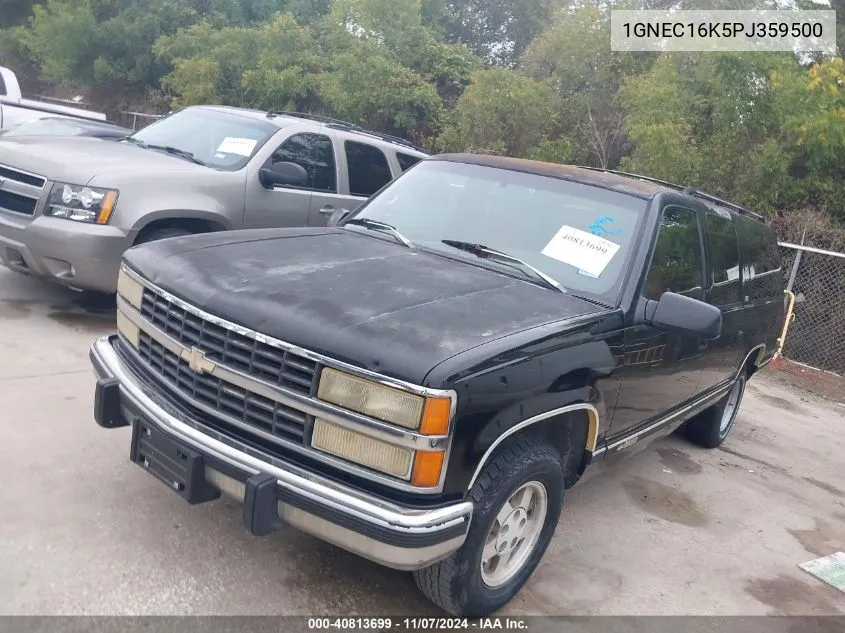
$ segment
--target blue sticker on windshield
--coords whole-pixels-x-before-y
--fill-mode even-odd
[[[622,231],[608,228],[606,225],[614,222],[613,218],[609,216],[604,216],[594,221],[589,227],[589,231],[590,233],[599,237],[606,237],[612,235],[618,235],[622,233]]]

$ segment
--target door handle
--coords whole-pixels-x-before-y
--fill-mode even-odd
[[[333,206],[327,205],[319,209],[319,213],[323,214],[324,215],[330,215],[335,212],[335,208]]]
[[[744,337],[745,333],[745,332],[740,330],[740,331],[737,332],[737,337],[738,339],[742,339]]]
[[[698,345],[698,351],[702,352],[707,350],[709,346],[707,342],[699,342]]]

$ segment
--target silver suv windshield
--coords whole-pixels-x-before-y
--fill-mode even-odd
[[[416,247],[467,260],[509,275],[526,278],[498,258],[484,256],[483,249],[466,247],[481,245],[519,259],[552,279],[568,291],[594,297],[606,303],[616,304],[623,276],[647,208],[647,201],[628,194],[581,183],[503,169],[453,162],[432,160],[419,163],[351,217],[371,219],[394,227]]]
[[[133,134],[128,140],[143,146],[149,146],[152,152],[167,147],[173,155],[193,156],[194,161],[213,168],[230,171],[234,171],[244,167],[257,150],[279,129],[276,125],[229,112],[197,108],[187,108],[158,121]]]

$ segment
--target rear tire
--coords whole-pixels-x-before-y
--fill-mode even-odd
[[[698,445],[705,448],[716,448],[724,442],[733,427],[744,395],[747,379],[745,375],[740,375],[735,381],[727,395],[717,403],[699,414],[688,422],[684,427],[684,433],[689,440]]]
[[[507,443],[483,470],[469,494],[475,507],[469,531],[463,546],[449,557],[429,567],[413,572],[417,586],[430,600],[450,614],[460,617],[483,617],[505,605],[516,595],[540,563],[557,525],[564,497],[564,473],[559,453],[543,439],[527,436]]]
[[[136,244],[143,244],[164,239],[175,237],[180,237],[190,235],[192,233],[184,229],[173,227],[164,227],[162,228],[154,229],[148,232],[142,232],[136,241]]]

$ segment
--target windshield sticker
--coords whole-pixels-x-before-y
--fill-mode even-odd
[[[575,267],[590,275],[599,276],[611,261],[621,246],[603,238],[570,226],[564,225],[543,249],[541,253],[546,256]]]
[[[612,224],[614,220],[611,216],[604,216],[599,218],[589,226],[589,231],[590,233],[599,237],[606,237],[612,235],[618,235],[623,232],[620,230],[615,230],[607,227],[606,224]]]
[[[220,144],[216,151],[229,154],[235,154],[243,156],[250,156],[258,141],[252,139],[233,137],[226,137]]]

